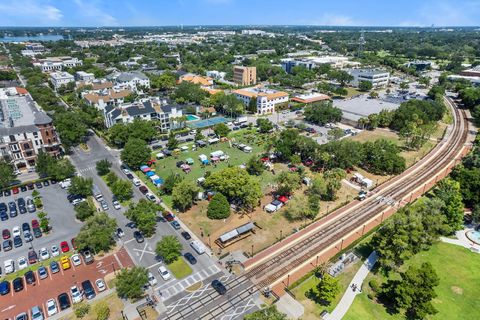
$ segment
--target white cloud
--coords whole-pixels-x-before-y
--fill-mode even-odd
[[[0,15],[4,21],[3,25],[8,22],[13,25],[35,25],[39,24],[43,25],[56,24],[62,20],[63,15],[61,10],[45,1],[25,0],[12,0],[8,1],[1,1],[4,3],[0,3]]]
[[[424,21],[425,25],[433,24],[437,26],[455,26],[478,25],[480,16],[480,1],[466,1],[453,3],[449,1],[438,1],[428,2],[421,6],[417,11],[421,21]]]
[[[79,10],[79,14],[85,17],[90,18],[88,22],[93,25],[110,26],[115,26],[119,25],[118,20],[113,16],[104,11],[101,7],[101,2],[94,0],[74,0],[76,5]]]
[[[319,19],[301,21],[301,24],[313,25],[326,26],[350,26],[359,25],[359,23],[354,21],[354,20],[351,16],[333,14],[325,13]]]

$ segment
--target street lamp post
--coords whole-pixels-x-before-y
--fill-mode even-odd
[[[254,246],[252,243],[251,248],[251,255],[253,258],[254,252]]]

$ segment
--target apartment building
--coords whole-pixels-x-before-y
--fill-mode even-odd
[[[256,67],[255,67],[234,66],[233,72],[233,76],[234,82],[242,86],[247,86],[254,85],[257,83],[256,74]]]
[[[33,57],[37,55],[41,55],[41,54],[45,53],[45,48],[42,44],[38,43],[26,43],[25,45],[25,49],[21,50],[21,54],[24,56],[28,56]]]
[[[69,56],[62,56],[58,57],[50,57],[43,59],[34,60],[33,65],[40,68],[42,72],[49,72],[60,71],[66,68],[71,68],[83,65],[83,61],[77,58],[73,58]]]
[[[116,86],[124,89],[128,89],[136,92],[140,91],[139,87],[143,87],[150,88],[150,81],[148,77],[144,73],[137,71],[133,71],[131,72],[124,72],[112,75],[110,78],[115,81]]]
[[[92,73],[88,73],[84,71],[77,71],[75,74],[75,80],[78,81],[82,82],[86,84],[91,84],[95,79],[95,75]]]
[[[202,88],[208,88],[213,85],[213,79],[209,77],[205,77],[198,75],[188,73],[179,77],[178,83],[180,83],[184,81],[190,82],[195,84],[199,84]]]
[[[58,90],[61,86],[66,85],[67,85],[72,82],[76,82],[74,76],[67,72],[63,71],[57,71],[59,72],[54,72],[50,73],[50,80],[55,90]]]
[[[347,72],[354,77],[353,81],[351,82],[353,86],[358,86],[361,81],[367,81],[371,83],[374,88],[384,87],[388,85],[390,76],[389,72],[383,70],[373,69],[351,69]]]
[[[328,64],[335,68],[342,68],[348,65],[359,65],[359,63],[349,61],[348,57],[338,56],[307,56],[309,57],[297,58],[286,58],[281,60],[281,65],[285,72],[291,73],[293,67],[302,66],[309,70],[311,70],[316,67],[323,64]]]
[[[108,106],[115,107],[119,105],[124,103],[125,98],[133,93],[131,90],[125,89],[101,89],[99,90],[93,90],[86,92],[82,93],[83,99],[90,105],[102,111]]]
[[[58,156],[61,151],[61,145],[52,123],[52,119],[45,113],[39,109],[37,105],[29,94],[24,88],[14,87],[0,89],[0,156],[12,162],[16,169],[24,169],[35,166],[38,153],[41,151],[47,152],[53,156]]]
[[[253,87],[249,88],[239,89],[232,92],[238,99],[242,101],[245,106],[249,106],[251,99],[256,99],[257,108],[256,113],[261,115],[273,113],[279,105],[288,103],[289,97],[288,93],[262,87]]]

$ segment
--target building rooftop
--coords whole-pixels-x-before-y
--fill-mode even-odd
[[[39,110],[30,95],[21,95],[17,94],[18,88],[8,88],[6,89],[0,89],[0,135],[4,136],[26,132],[31,132],[38,131],[37,125],[41,125],[51,123],[52,119],[45,113]]]
[[[331,100],[331,97],[327,95],[320,93],[309,93],[307,94],[297,95],[290,100],[302,103],[311,103],[319,101],[330,100]]]
[[[118,81],[123,82],[127,82],[131,81],[136,78],[142,79],[143,80],[147,80],[148,78],[144,73],[137,71],[133,71],[131,72],[123,72],[118,75],[116,79]]]
[[[353,74],[365,76],[369,76],[382,75],[387,73],[389,72],[385,70],[375,69],[350,69],[348,73]]]
[[[71,78],[73,79],[75,77],[69,73],[64,71],[60,71],[58,72],[54,72],[50,73],[50,77],[53,79]]]
[[[372,99],[367,96],[369,95],[363,95],[358,97],[349,99],[335,100],[333,101],[333,105],[341,109],[344,117],[355,121],[362,117],[366,117],[371,114],[378,113],[384,109],[389,110],[394,110],[399,107],[400,103],[395,103],[387,101],[386,97],[381,97],[377,99]]]
[[[252,98],[259,96],[267,97],[267,99],[274,99],[276,98],[288,96],[288,93],[271,89],[270,89],[263,87],[258,86],[254,87],[246,88],[234,90],[233,93],[245,96]]]
[[[179,79],[179,83],[182,83],[180,82],[185,81],[190,82],[195,84],[199,84],[202,86],[209,86],[213,84],[213,79],[209,77],[205,77],[198,75],[185,75]]]

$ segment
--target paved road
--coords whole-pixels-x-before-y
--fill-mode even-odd
[[[125,208],[118,210],[113,209],[112,202],[112,195],[108,187],[100,177],[96,174],[96,162],[103,159],[108,159],[112,164],[112,170],[120,177],[126,179],[126,177],[121,170],[120,165],[119,154],[116,150],[108,149],[96,135],[91,135],[87,142],[90,149],[87,153],[79,148],[75,148],[74,152],[71,156],[71,160],[81,175],[87,177],[91,177],[102,193],[111,208],[106,212],[116,219],[118,224],[125,231],[125,236],[120,240],[131,256],[135,264],[144,266],[150,270],[157,280],[158,284],[155,288],[156,291],[169,288],[180,282],[176,280],[168,282],[168,287],[164,286],[165,282],[159,275],[157,270],[162,262],[158,258],[154,252],[156,243],[165,235],[175,235],[181,242],[184,249],[183,253],[189,251],[197,258],[198,262],[192,266],[193,274],[202,274],[204,277],[214,275],[220,276],[224,271],[218,267],[217,262],[206,254],[198,255],[190,248],[189,243],[179,235],[182,230],[177,231],[172,228],[170,224],[163,220],[159,220],[156,233],[153,237],[145,239],[145,243],[137,243],[133,237],[133,229],[126,226],[130,221],[124,216]],[[163,292],[167,297],[181,292],[180,288],[185,288],[186,286],[179,285],[175,287],[177,291],[171,289],[168,294]],[[137,200],[145,198],[135,186],[134,191],[134,199]]]
[[[49,234],[45,234],[40,238],[36,238],[30,243],[23,242],[22,246],[18,248],[14,248],[7,252],[1,251],[1,266],[3,269],[3,260],[12,259],[16,262],[21,255],[26,258],[32,244],[37,253],[40,248],[45,247],[50,250],[52,245],[59,247],[61,241],[67,241],[71,247],[70,240],[77,235],[81,227],[81,223],[75,219],[75,214],[72,206],[66,198],[67,193],[57,184],[37,189],[43,201],[44,207],[43,211],[47,213],[53,230]],[[8,229],[11,231],[14,226],[21,227],[22,223],[27,222],[31,225],[31,219],[38,219],[37,214],[39,210],[34,213],[19,214],[15,217],[1,222],[1,229]],[[31,197],[32,191],[28,191],[6,197],[1,197],[0,202],[7,203],[21,197]]]

